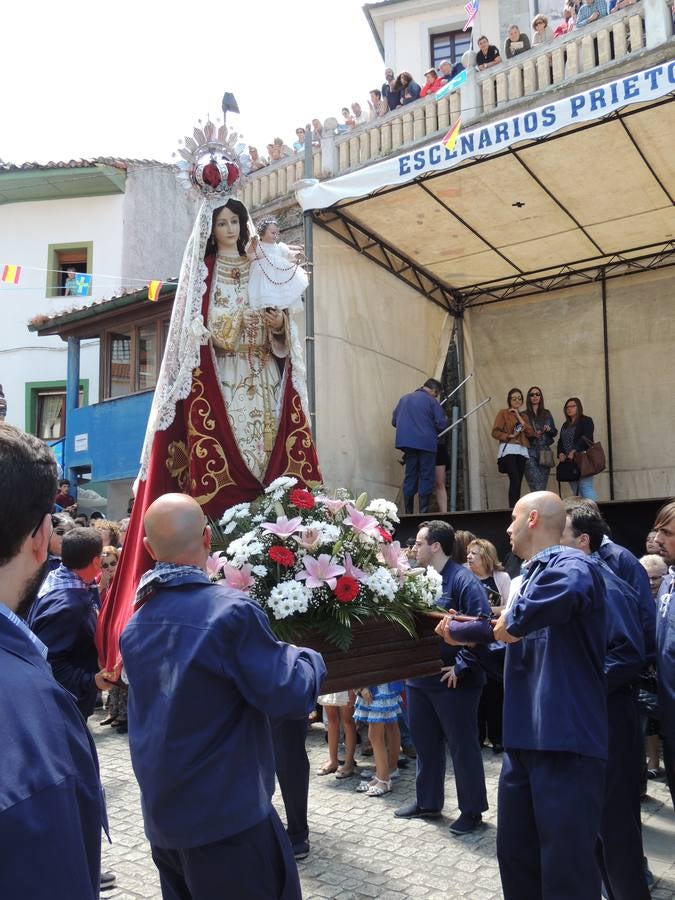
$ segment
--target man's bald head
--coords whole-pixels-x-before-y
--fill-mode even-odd
[[[185,565],[195,565],[203,567],[209,550],[210,534],[203,511],[195,499],[185,494],[172,493],[163,495],[151,504],[144,517],[145,534],[144,543],[149,552],[157,561]]]
[[[512,521],[507,531],[511,541],[513,552],[522,559],[528,559],[541,550],[553,545],[559,544],[566,524],[566,513],[564,504],[556,494],[546,491],[528,493],[517,502],[512,512]]]
[[[562,533],[566,523],[566,511],[564,503],[559,496],[552,492],[546,491],[538,491],[525,495],[520,501],[529,512],[536,511],[540,526],[549,530]]]

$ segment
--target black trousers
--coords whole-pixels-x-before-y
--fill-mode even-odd
[[[478,709],[478,731],[479,741],[482,745],[486,739],[492,744],[502,744],[502,727],[504,694],[502,682],[488,675],[487,681],[483,688]]]
[[[286,814],[288,835],[292,845],[306,841],[309,835],[307,816],[310,767],[305,745],[307,730],[307,719],[280,719],[272,720],[272,731],[275,759],[275,771],[281,792]]]
[[[505,469],[509,479],[509,488],[508,497],[509,507],[513,508],[520,498],[522,481],[527,461],[526,457],[519,454],[508,454],[501,457],[502,464]]]
[[[163,900],[221,900],[225,897],[232,900],[300,900],[301,892],[297,868],[289,842],[277,813],[273,810],[269,817],[251,828],[214,843],[187,849],[170,849],[151,847],[153,860],[159,871]]]

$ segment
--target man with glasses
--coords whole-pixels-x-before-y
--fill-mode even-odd
[[[0,898],[29,897],[33,900],[95,900],[99,895],[100,835],[105,816],[95,747],[71,695],[55,681],[47,661],[47,649],[23,621],[42,578],[52,527],[50,513],[56,488],[57,467],[52,452],[43,442],[5,423],[0,423],[0,468],[4,500],[0,517],[0,713],[3,752],[0,770],[0,844],[3,854],[0,870]]]
[[[48,648],[48,659],[56,680],[72,693],[85,719],[93,713],[98,690],[108,690],[114,686],[99,669],[97,652],[94,642],[98,604],[98,590],[91,585],[101,570],[102,541],[98,531],[90,528],[77,528],[64,535],[62,543],[62,561],[59,567],[48,575],[38,593],[38,598],[31,611],[28,622],[33,631]]]

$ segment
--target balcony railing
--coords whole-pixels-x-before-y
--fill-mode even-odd
[[[460,89],[439,100],[432,95],[395,111],[344,134],[329,133],[313,151],[312,168],[314,178],[325,179],[355,169],[443,133],[461,112],[463,128],[485,115],[528,97],[535,99],[541,92],[582,79],[594,72],[599,73],[647,49],[653,49],[674,41],[670,4],[662,0],[641,0],[634,5],[572,32],[567,36],[533,48],[513,59],[480,73],[471,64],[465,82]],[[294,184],[305,177],[303,155],[296,155],[268,166],[252,174],[242,190],[241,199],[251,210],[292,194]]]

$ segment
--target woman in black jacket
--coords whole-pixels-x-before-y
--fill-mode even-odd
[[[585,451],[594,440],[594,424],[591,417],[584,415],[581,399],[572,396],[566,402],[564,406],[565,421],[561,428],[557,447],[558,461],[561,462],[567,459],[573,460],[576,453]],[[593,476],[587,476],[569,484],[574,494],[588,499],[597,500],[597,495],[593,486]]]

